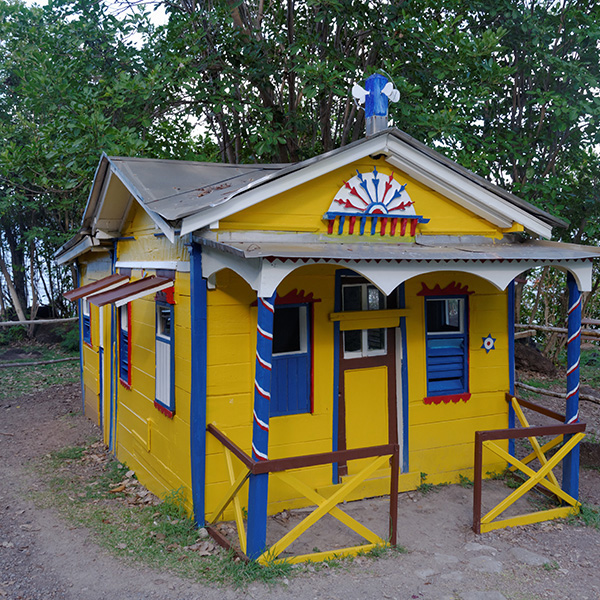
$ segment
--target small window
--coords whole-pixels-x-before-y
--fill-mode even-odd
[[[468,392],[469,385],[468,378],[468,339],[466,331],[466,312],[467,302],[465,297],[436,298],[425,299],[427,363],[427,390],[428,396],[437,396],[458,394]]]
[[[386,342],[386,330],[382,328],[370,329],[343,332],[344,358],[355,358],[384,355],[387,353]],[[346,284],[342,286],[342,311],[382,310],[386,308],[386,296],[373,285],[368,283],[358,283],[356,284]]]
[[[83,341],[91,346],[91,323],[90,306],[89,302],[87,298],[83,298],[81,301],[82,325],[83,333]]]
[[[174,363],[174,320],[173,305],[161,302],[156,302],[156,327],[155,348],[156,356],[155,403],[167,416],[173,416],[175,409]]]
[[[130,339],[131,302],[119,307],[119,373],[120,381],[128,388],[131,384],[131,352]]]
[[[312,357],[310,338],[310,330],[311,308],[309,304],[299,305],[281,305],[275,307],[273,331],[273,350],[272,363],[270,417],[312,412],[312,383],[311,379]]]

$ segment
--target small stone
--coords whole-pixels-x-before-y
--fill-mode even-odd
[[[426,579],[434,575],[435,575],[435,571],[432,569],[422,569],[424,570],[419,570],[415,571],[415,574],[419,577],[423,579]]]
[[[198,537],[200,540],[204,540],[208,538],[209,536],[208,531],[205,529],[207,528],[202,528],[198,529]]]
[[[453,572],[446,573],[441,575],[441,579],[448,581],[457,582],[459,582],[463,580],[464,576],[461,572],[457,571],[451,571]]]
[[[437,553],[435,553],[434,556],[435,561],[442,564],[454,564],[459,562],[459,559],[455,556]]]
[[[469,552],[488,552],[494,556],[496,555],[497,551],[494,547],[481,544],[474,542],[468,542],[464,547],[465,550]]]
[[[488,556],[477,556],[469,560],[469,566],[478,571],[488,573],[500,573],[503,569],[503,565],[498,561]]]
[[[510,552],[514,559],[518,561],[526,564],[532,566],[541,566],[553,562],[548,558],[547,558],[525,549],[523,548],[515,547],[510,549]]]

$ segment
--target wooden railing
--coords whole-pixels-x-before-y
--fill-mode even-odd
[[[584,436],[586,425],[582,423],[564,424],[564,416],[549,409],[507,394],[506,398],[513,408],[522,426],[518,429],[506,429],[479,431],[475,433],[474,492],[473,505],[473,530],[478,533],[509,526],[529,524],[557,518],[562,518],[578,512],[581,503],[561,489],[552,471],[577,445]],[[504,500],[482,517],[482,473],[484,448],[491,451],[511,465],[510,471],[519,471],[527,477],[524,482]],[[519,515],[499,520],[494,520],[504,511],[535,486],[541,486],[551,493],[563,505],[556,508]],[[493,442],[500,440],[521,439],[528,438],[534,450],[524,458],[520,460]],[[559,421],[558,425],[530,427],[523,412],[524,407]],[[538,436],[556,436],[551,441],[541,446],[537,439]],[[563,446],[549,459],[545,453],[564,442]],[[540,467],[537,472],[526,465],[536,459],[540,462]]]
[[[257,560],[262,563],[275,560],[294,541],[326,514],[330,514],[367,540],[369,544],[286,558],[288,562],[318,561],[337,556],[341,556],[363,552],[380,545],[396,545],[397,537],[398,484],[399,470],[399,445],[391,444],[262,461],[255,461],[211,423],[206,429],[223,445],[229,476],[230,487],[209,518],[207,529],[218,544],[231,549],[232,545],[214,526],[229,505],[234,503],[234,515],[240,543],[239,555],[246,559],[246,534],[243,519],[243,511],[237,495],[250,475],[271,473],[300,493],[316,506],[315,510],[260,556]],[[368,477],[389,461],[391,470],[390,489],[390,520],[389,539],[385,540],[339,509],[337,505],[342,502]],[[364,458],[376,459],[342,485],[327,499],[313,489],[287,471],[314,466],[337,463]],[[236,476],[231,459],[234,455],[244,466],[243,471]]]

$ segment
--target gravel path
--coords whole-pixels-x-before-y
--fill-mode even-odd
[[[477,536],[471,530],[472,490],[450,485],[424,496],[419,493],[401,494],[399,505],[399,542],[409,551],[376,560],[361,558],[342,568],[302,566],[296,570],[296,576],[271,587],[253,583],[247,590],[203,586],[172,575],[126,564],[96,546],[87,530],[70,525],[51,511],[34,507],[34,495],[39,485],[29,461],[55,449],[89,440],[99,432],[83,417],[69,416],[79,408],[79,387],[56,387],[46,393],[0,404],[0,598],[28,600],[102,600],[113,597],[122,600],[188,600],[201,599],[310,600],[383,598],[401,600],[533,600],[547,598],[558,600],[600,600],[600,531],[554,522],[495,532]],[[387,504],[378,499],[349,504],[344,508],[383,534]],[[600,501],[600,472],[587,470],[582,472],[582,497]],[[335,522],[316,529],[317,543],[324,544],[339,534]],[[502,482],[486,482],[485,493],[491,501],[508,494]]]

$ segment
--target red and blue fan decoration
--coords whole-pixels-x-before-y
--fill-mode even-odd
[[[430,220],[416,214],[413,201],[406,191],[407,184],[400,185],[394,178],[394,174],[386,175],[379,173],[375,167],[372,172],[362,173],[357,170],[355,175],[340,188],[324,217],[328,224],[328,234],[334,233],[336,219],[338,220],[337,235],[343,234],[346,222],[348,222],[347,234],[364,235],[366,230],[375,236],[378,222],[380,222],[379,232],[381,236],[390,235],[415,236],[417,223],[428,223]],[[368,230],[367,221],[371,222]]]

